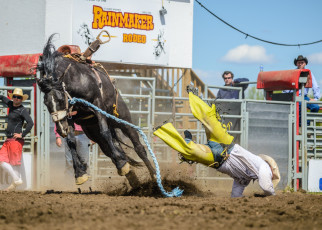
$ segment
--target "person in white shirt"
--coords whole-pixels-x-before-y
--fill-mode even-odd
[[[191,133],[187,130],[184,132],[185,139],[182,137],[171,123],[164,124],[153,133],[160,138],[168,145],[180,153],[183,161],[190,161],[200,163],[213,168],[232,177],[234,181],[231,194],[231,197],[241,197],[246,186],[253,180],[258,180],[260,186],[264,192],[264,195],[275,195],[274,189],[280,180],[280,175],[278,167],[275,161],[270,157],[266,155],[256,155],[248,151],[237,144],[233,143],[233,136],[229,135],[227,131],[227,126],[221,123],[221,119],[213,103],[212,108],[197,96],[190,92],[189,97],[190,107],[194,116],[203,124],[206,132],[208,144],[197,144],[193,142]]]

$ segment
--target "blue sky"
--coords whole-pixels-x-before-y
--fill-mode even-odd
[[[311,70],[322,89],[322,43],[307,46],[293,47],[278,46],[261,42],[249,37],[245,40],[245,36],[229,27],[211,15],[196,2],[194,2],[193,55],[193,69],[204,82],[210,85],[224,85],[221,75],[225,70],[230,70],[235,74],[235,78],[246,77],[252,81],[256,81],[261,63],[265,71],[286,70],[295,68],[293,62],[296,57],[301,54],[307,57],[309,61],[307,68]],[[215,0],[199,0],[202,4],[213,12],[218,16],[235,27],[251,35],[267,40],[280,43],[292,44],[307,43],[322,39],[322,0],[305,1],[293,0],[272,0],[268,1],[242,0],[244,1],[232,0],[219,1]]]

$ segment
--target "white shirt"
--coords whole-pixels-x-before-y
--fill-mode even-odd
[[[275,195],[274,189],[272,181],[272,172],[268,164],[263,159],[258,156],[251,153],[237,144],[235,144],[231,152],[230,156],[222,165],[218,170],[218,171],[226,174],[232,177],[234,180],[231,197],[241,197],[245,188],[250,182],[252,180],[258,179],[260,187],[261,187],[266,195]]]

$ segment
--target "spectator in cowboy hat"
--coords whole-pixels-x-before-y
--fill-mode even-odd
[[[306,101],[319,100],[320,98],[320,88],[312,72],[311,73],[312,81],[312,85],[313,95],[314,99],[310,99],[308,96],[309,90],[309,88],[305,88],[304,96]],[[297,69],[305,69],[307,64],[308,64],[308,59],[302,55],[299,55],[298,57],[294,59],[294,65],[297,66]],[[318,112],[319,110],[319,105],[317,104],[307,104],[307,108],[312,112]],[[285,90],[282,92],[293,92],[290,90]]]
[[[297,66],[298,66],[298,60],[299,61],[304,61],[305,63],[304,68],[308,63],[308,62],[307,58],[302,56],[303,55],[299,55],[298,57],[294,59],[294,65]],[[300,69],[305,69],[303,68],[297,68]],[[304,63],[299,63],[299,64],[303,64]]]
[[[29,133],[33,126],[33,122],[26,108],[21,103],[29,98],[27,94],[23,94],[23,90],[19,88],[15,88],[13,93],[8,93],[10,98],[13,100],[9,100],[6,96],[0,95],[0,99],[7,105],[9,109],[8,120],[8,125],[6,130],[6,134],[7,138],[2,147],[0,151],[0,167],[7,171],[12,178],[13,182],[5,191],[14,191],[18,185],[24,184],[21,178],[20,168],[21,164],[22,150],[24,142],[24,137]],[[26,120],[27,125],[24,131],[22,131],[22,126]]]

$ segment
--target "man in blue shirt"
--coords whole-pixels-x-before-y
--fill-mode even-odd
[[[233,80],[234,76],[234,74],[230,71],[225,71],[222,75],[223,80],[224,78],[225,86],[238,86],[238,83],[243,82],[249,81],[249,79],[245,78],[240,78]],[[239,90],[229,89],[219,89],[218,93],[217,94],[217,99],[239,99]],[[242,89],[242,98],[244,98],[244,90],[246,90],[248,86],[249,85],[241,85]]]

